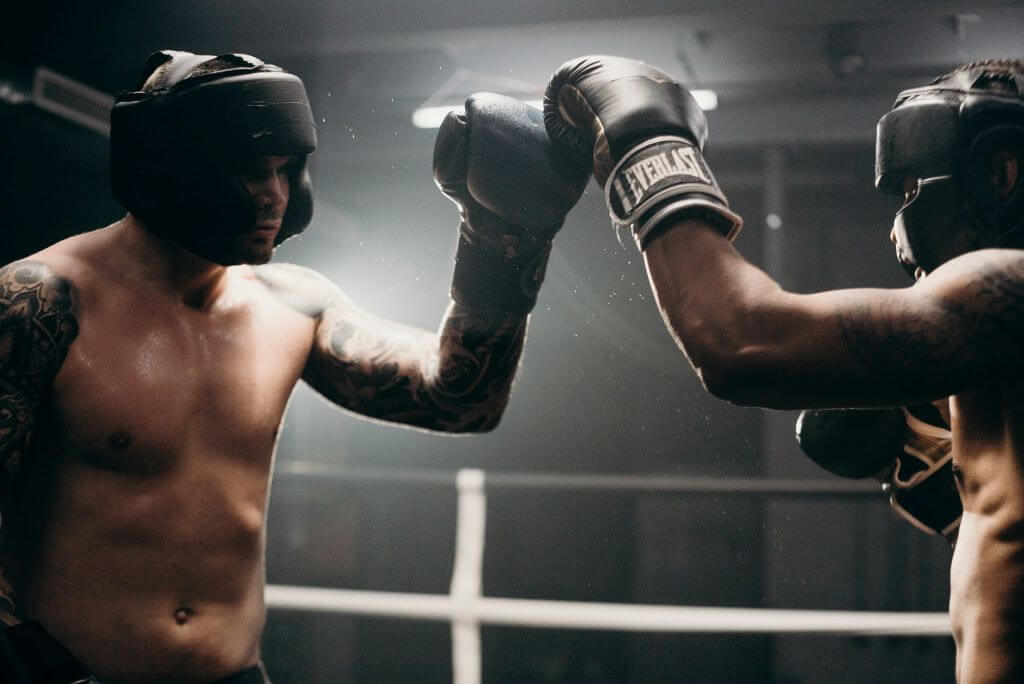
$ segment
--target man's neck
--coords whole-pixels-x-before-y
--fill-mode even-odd
[[[121,243],[136,259],[145,279],[170,292],[188,306],[197,309],[207,308],[218,298],[226,286],[228,267],[200,257],[174,241],[160,236],[149,230],[136,218],[130,214],[115,225],[122,234]]]

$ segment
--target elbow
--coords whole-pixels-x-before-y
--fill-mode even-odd
[[[451,435],[463,435],[489,433],[495,430],[501,421],[509,401],[508,387],[502,388],[495,388],[479,381],[468,390],[457,392],[450,386],[437,383],[428,386],[427,392],[434,400],[422,419],[429,423],[428,429]]]
[[[716,398],[740,406],[753,406],[760,405],[757,399],[758,395],[750,377],[736,366],[725,363],[719,364],[715,363],[699,366],[696,371],[705,389]]]
[[[716,398],[735,403],[740,403],[740,396],[746,391],[747,379],[743,370],[744,356],[743,350],[744,345],[735,334],[727,334],[730,329],[720,326],[700,325],[701,321],[691,318],[687,329],[679,338],[685,354],[705,389]]]
[[[675,334],[686,356],[706,390],[716,398],[738,405],[777,408],[779,403],[784,402],[788,383],[779,380],[783,375],[783,358],[787,335],[786,326],[778,311],[761,300],[756,307],[726,307],[700,315],[688,311],[686,316],[668,316]]]
[[[768,350],[752,346],[737,348],[724,347],[703,355],[693,364],[704,387],[712,396],[736,405],[745,407],[786,408],[787,383],[780,380],[778,368],[769,357]]]
[[[501,413],[488,418],[487,420],[473,427],[472,431],[467,431],[473,434],[483,434],[493,432],[498,426],[501,421]]]
[[[743,380],[735,362],[735,357],[721,349],[708,349],[689,353],[690,360],[704,388],[715,398],[735,403],[743,385]]]
[[[483,415],[479,420],[474,423],[473,428],[471,432],[475,434],[489,433],[494,431],[499,425],[504,415],[507,404],[503,402],[500,406],[494,407]]]
[[[465,416],[460,420],[449,425],[446,430],[449,434],[462,435],[481,434],[493,432],[498,426],[504,413],[503,405],[500,409],[492,410],[482,413],[475,413]]]

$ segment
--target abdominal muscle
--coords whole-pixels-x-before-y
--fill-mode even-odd
[[[964,508],[951,566],[950,585],[950,615],[957,646],[957,680],[962,684],[981,682],[1024,681],[1024,500],[1024,466],[1017,446],[1024,431],[1017,409],[1023,400],[1020,383],[1006,381],[999,386],[982,388],[953,399],[951,406],[954,422],[954,459],[958,469],[958,483]]]
[[[48,521],[37,530],[22,529],[12,562],[18,612],[25,619],[38,620],[93,673],[102,678],[119,681],[211,681],[259,662],[259,636],[263,626],[264,520],[269,459],[243,460],[212,453],[174,454],[175,465],[158,474],[125,473],[66,458],[50,474],[34,478],[16,512]],[[48,501],[48,511],[33,510],[32,502]]]
[[[958,682],[965,684],[972,682],[1021,681],[1024,677],[1024,654],[1020,651],[1024,640],[1024,539],[1008,537],[998,522],[973,512],[964,511],[951,568],[950,616],[958,653],[957,660]]]

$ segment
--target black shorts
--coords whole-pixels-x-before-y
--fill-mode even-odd
[[[102,680],[90,674],[85,668],[58,640],[53,637],[37,622],[27,622],[2,629],[0,633],[0,681],[4,684],[104,684]],[[260,666],[253,666],[210,684],[270,684]]]

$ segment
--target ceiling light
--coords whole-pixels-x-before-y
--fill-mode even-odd
[[[412,122],[415,127],[423,129],[429,129],[438,128],[448,113],[453,112],[461,114],[465,112],[463,105],[439,106],[419,107],[412,113]],[[718,96],[714,90],[698,89],[690,91],[702,110],[707,111],[716,109],[718,105]],[[538,109],[543,109],[543,102],[539,100],[525,100],[526,104]]]

